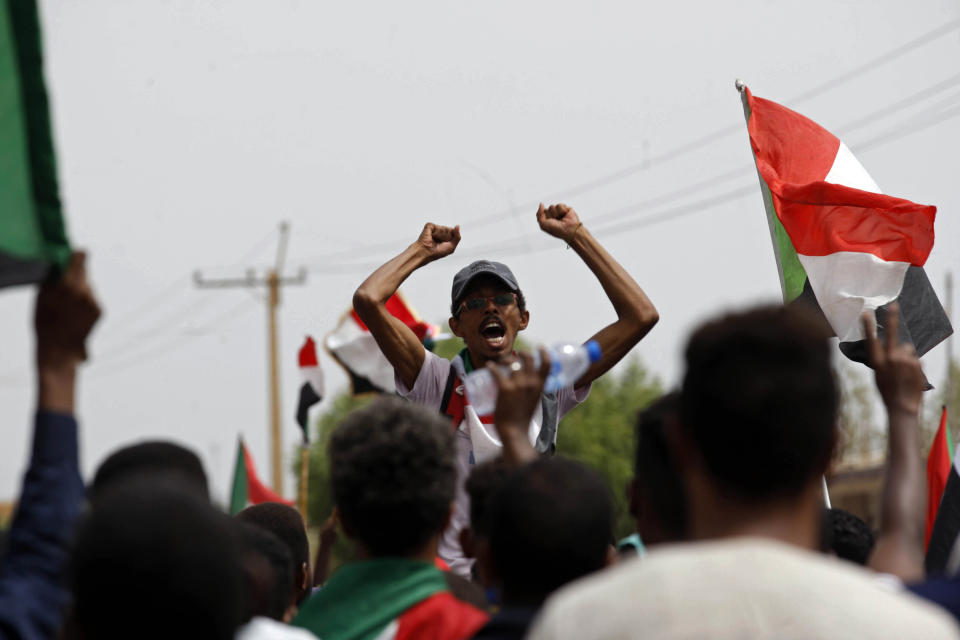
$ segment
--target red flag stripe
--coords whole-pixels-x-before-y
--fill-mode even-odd
[[[392,315],[400,320],[407,326],[411,328],[421,341],[426,336],[430,328],[429,324],[422,321],[417,317],[398,292],[388,299],[385,305],[387,309]],[[365,331],[370,331],[353,308],[351,308],[351,315],[355,323]]]
[[[312,337],[308,336],[300,350],[298,356],[299,367],[314,367],[319,366],[316,350],[316,344]]]
[[[840,145],[839,139],[809,119],[776,103],[752,96],[748,89],[747,94],[751,113],[748,128],[758,170],[772,193],[777,214],[798,253],[811,256],[823,256],[842,251],[870,253],[884,260],[905,262],[919,266],[924,264],[933,246],[935,207],[917,204],[910,201],[824,181],[832,166]]]
[[[248,484],[247,499],[252,504],[258,504],[266,502],[277,502],[293,506],[293,502],[285,499],[281,496],[273,491],[261,482],[257,475],[252,458],[245,444],[242,443]]]
[[[927,501],[925,543],[924,550],[928,548],[932,531],[945,487],[952,467],[951,454],[949,450],[947,435],[947,411],[944,405],[939,427],[936,434],[928,456],[927,467]]]

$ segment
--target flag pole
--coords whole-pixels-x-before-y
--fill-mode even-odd
[[[786,284],[780,254],[780,250],[775,228],[776,213],[773,207],[773,201],[767,185],[760,174],[759,167],[757,171],[770,233],[783,299],[787,302]],[[735,88],[740,95],[745,119],[749,128],[750,109],[746,92],[747,87],[743,80],[736,78],[735,83]],[[824,504],[827,509],[832,508],[825,475],[821,475]]]
[[[787,299],[786,285],[780,253],[780,249],[775,227],[776,213],[773,207],[773,201],[767,185],[757,169],[757,173],[767,218],[769,231],[780,283],[782,296],[785,303]],[[739,77],[735,82],[735,87],[740,95],[746,123],[749,128],[750,110],[746,91],[747,86]]]
[[[303,442],[301,446],[300,480],[299,487],[299,509],[305,524],[308,525],[307,508],[308,483],[309,473],[309,446],[307,442]]]

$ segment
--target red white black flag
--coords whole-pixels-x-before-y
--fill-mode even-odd
[[[316,344],[312,337],[307,336],[304,344],[299,351],[298,360],[303,382],[300,391],[296,419],[303,432],[303,440],[305,444],[309,442],[308,421],[308,412],[310,407],[320,402],[324,393],[324,379],[322,370],[319,365],[316,350]]]
[[[382,353],[369,330],[352,308],[341,318],[336,328],[325,337],[325,346],[330,354],[345,370],[350,377],[354,395],[368,392],[387,393],[394,393],[395,389],[393,368]],[[422,321],[405,299],[398,292],[386,301],[387,310],[411,329],[421,341],[437,334],[439,328]]]

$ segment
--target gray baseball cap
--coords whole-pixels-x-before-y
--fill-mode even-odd
[[[462,297],[468,286],[477,276],[488,274],[498,278],[512,291],[519,291],[519,286],[514,275],[508,267],[502,263],[485,260],[478,260],[460,270],[453,279],[451,302],[455,303]]]

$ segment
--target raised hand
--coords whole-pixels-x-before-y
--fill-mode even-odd
[[[570,243],[582,223],[574,209],[564,204],[557,204],[546,207],[541,202],[537,212],[537,220],[540,227],[546,233]]]
[[[487,364],[498,385],[497,401],[494,416],[496,428],[504,447],[504,458],[509,463],[521,463],[536,459],[537,453],[529,441],[528,436],[530,421],[541,400],[541,393],[550,371],[551,362],[546,351],[541,348],[540,355],[541,362],[539,368],[533,367],[533,357],[528,353],[520,352],[517,360],[511,366],[509,375],[503,372],[499,365]]]
[[[60,278],[45,283],[40,289],[36,300],[34,322],[37,339],[37,354],[38,364],[72,365],[87,359],[85,341],[100,316],[101,311],[86,276],[85,260],[86,256],[83,252],[75,252],[71,256],[67,266]]]
[[[899,307],[893,302],[888,308],[885,336],[882,346],[877,336],[873,314],[865,313],[863,319],[870,365],[875,371],[876,384],[888,411],[898,410],[910,413],[915,415],[919,413],[922,396],[926,380],[912,344],[898,344]]]
[[[78,364],[86,359],[86,339],[100,316],[101,311],[86,277],[85,253],[80,252],[72,254],[62,277],[47,282],[40,287],[35,304],[34,322],[36,335],[36,371],[38,378],[38,410],[72,414],[74,409],[76,368]]]
[[[461,239],[459,225],[454,227],[448,227],[427,223],[419,237],[417,243],[426,253],[427,262],[444,257],[453,253]]]

